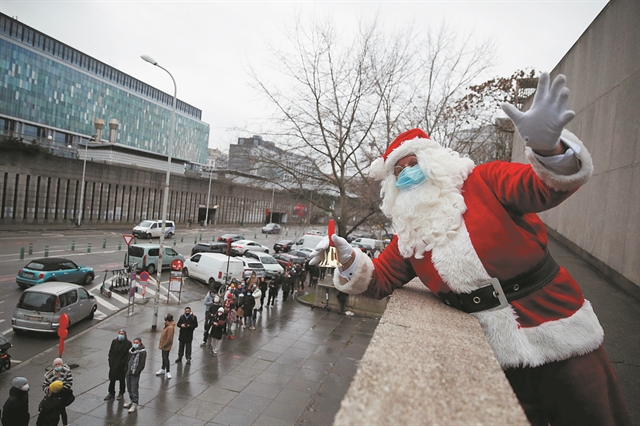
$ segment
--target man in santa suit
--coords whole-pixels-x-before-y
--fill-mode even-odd
[[[370,176],[382,180],[382,212],[393,221],[396,236],[377,259],[371,259],[335,234],[332,238],[342,266],[334,276],[334,285],[339,291],[381,299],[417,276],[445,304],[475,315],[532,425],[630,424],[630,417],[608,359],[601,345],[604,333],[589,301],[585,300],[577,282],[548,255],[546,230],[536,213],[557,206],[589,179],[593,170],[591,158],[581,141],[564,127],[576,114],[566,110],[569,92],[562,74],[550,84],[549,74],[541,75],[532,107],[524,114],[508,103],[501,105],[526,143],[526,154],[531,164],[496,162],[476,166],[473,161],[431,140],[419,129],[410,130],[400,135],[371,167]],[[312,254],[312,264],[319,263],[330,242],[326,237]]]

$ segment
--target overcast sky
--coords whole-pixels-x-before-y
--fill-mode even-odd
[[[298,13],[303,17],[332,17],[339,29],[371,20],[376,14],[384,27],[393,28],[414,23],[416,27],[438,26],[445,21],[454,29],[461,32],[472,30],[478,38],[493,40],[498,60],[488,76],[508,76],[518,69],[533,68],[539,71],[552,70],[606,5],[607,0],[539,1],[420,1],[282,2],[162,1],[108,1],[86,0],[62,1],[0,0],[0,11],[169,94],[173,94],[173,85],[168,75],[139,58],[142,53],[152,57],[173,74],[178,88],[178,98],[202,110],[202,120],[210,125],[210,147],[227,151],[230,144],[235,144],[238,138],[261,133],[263,118],[267,115],[259,94],[249,87],[248,64],[259,70],[268,62],[269,45],[280,47],[286,44],[283,31]],[[244,128],[247,132],[239,132],[234,128]]]

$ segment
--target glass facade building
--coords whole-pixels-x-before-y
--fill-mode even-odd
[[[67,145],[74,145],[96,133],[93,124],[94,120],[100,118],[107,124],[112,118],[120,122],[116,142],[131,147],[166,155],[173,96],[157,89],[7,16],[0,13],[0,131],[17,135],[25,139],[44,138]],[[172,156],[189,162],[206,164],[209,133],[209,125],[201,121],[201,110],[178,100],[176,110],[176,128]],[[108,127],[102,137],[108,140]]]

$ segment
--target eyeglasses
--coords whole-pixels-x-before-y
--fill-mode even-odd
[[[398,177],[401,172],[406,168],[409,167],[409,168],[418,165],[418,161],[417,157],[413,156],[414,157],[409,157],[407,163],[404,165],[396,165],[393,170],[395,177]]]

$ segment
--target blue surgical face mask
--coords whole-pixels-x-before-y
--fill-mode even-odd
[[[125,336],[121,334],[118,334],[117,337],[117,339],[121,341],[124,340]]]
[[[136,349],[139,347],[139,344],[135,343],[134,342],[132,346],[135,350]]]
[[[426,181],[427,177],[419,165],[404,168],[397,178],[395,186],[401,191],[412,189],[420,185]]]
[[[62,367],[60,366],[56,367],[55,366],[55,371],[59,371],[58,372],[62,370]]]

